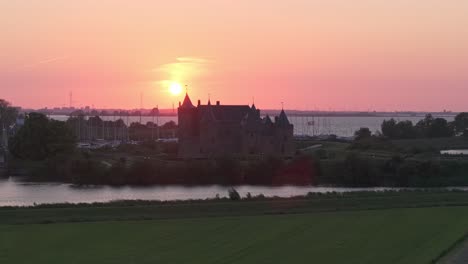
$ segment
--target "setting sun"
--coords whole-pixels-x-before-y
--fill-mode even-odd
[[[170,84],[169,88],[169,92],[173,95],[177,95],[181,94],[182,90],[182,86],[178,83],[174,82]]]

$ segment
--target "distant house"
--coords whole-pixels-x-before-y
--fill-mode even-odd
[[[261,117],[260,112],[255,105],[250,106],[246,105],[221,105],[219,101],[213,106],[209,100],[206,106],[201,104],[199,99],[198,105],[194,107],[187,93],[183,103],[179,103],[178,112],[178,120],[179,128],[178,132],[179,142],[179,157],[184,158],[203,158],[227,156],[240,156],[259,155],[289,157],[295,153],[295,149],[293,139],[293,126],[289,121],[283,109],[279,116],[272,121],[269,116]]]

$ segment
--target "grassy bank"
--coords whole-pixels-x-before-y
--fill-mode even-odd
[[[64,223],[44,225],[0,225],[0,262],[6,263],[187,263],[430,263],[462,236],[467,228],[465,224],[468,219],[468,211],[466,207],[453,207],[451,208],[423,208],[364,211],[347,211],[305,214],[271,215],[166,219],[143,221],[112,221],[77,223]]]
[[[141,220],[192,218],[213,217],[267,215],[300,214],[341,211],[372,210],[402,208],[449,207],[461,207],[468,206],[468,192],[457,191],[429,190],[423,191],[396,191],[374,192],[332,193],[322,194],[314,193],[304,196],[289,198],[272,198],[256,197],[249,199],[245,198],[239,201],[232,201],[226,198],[220,199],[163,202],[159,201],[118,201],[106,203],[80,204],[59,204],[41,205],[30,207],[0,207],[0,224],[48,224],[62,222],[73,222]]]
[[[288,199],[266,198],[232,201],[226,199],[183,202],[124,201],[100,204],[56,205],[45,205],[27,208],[0,208],[0,263],[215,263],[429,263],[437,258],[468,232],[468,193],[458,192],[417,191],[413,192],[370,192],[339,194],[333,193],[322,195],[316,194]]]

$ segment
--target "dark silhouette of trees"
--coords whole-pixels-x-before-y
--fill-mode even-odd
[[[381,126],[382,134],[387,137],[390,138],[398,138],[400,133],[399,132],[397,126],[397,121],[396,123],[395,119],[392,118],[389,120],[384,120]]]
[[[177,128],[177,124],[173,121],[171,121],[173,120],[169,121],[162,125],[162,128],[165,129],[175,129]]]
[[[393,119],[388,120],[384,120],[381,126],[382,134],[386,137],[392,139],[400,139],[423,138],[428,138],[449,137],[454,136],[456,128],[456,124],[447,122],[447,120],[443,118],[434,118],[431,114],[427,114],[425,118],[421,120],[415,125],[410,121],[403,121],[397,122]],[[458,118],[460,119],[459,124],[460,130],[463,126],[463,118]]]
[[[228,195],[230,200],[237,201],[241,199],[240,195],[237,191],[236,189],[232,188],[231,187],[228,191]]]
[[[367,139],[372,137],[372,134],[369,128],[365,127],[363,127],[361,128],[355,132],[356,141],[357,140]]]
[[[0,133],[1,135],[2,126],[8,127],[14,124],[18,115],[18,111],[16,108],[12,107],[10,103],[4,99],[0,99]]]
[[[42,160],[53,157],[58,154],[73,152],[76,146],[76,141],[71,130],[69,128],[65,122],[50,120],[44,115],[39,113],[29,113],[25,119],[25,123],[10,140],[9,148],[11,153],[17,158],[31,160]]]
[[[418,137],[418,133],[413,124],[411,121],[404,121],[396,122],[393,118],[389,120],[384,120],[381,126],[382,134],[386,137],[392,139],[407,139],[414,138]]]
[[[465,133],[465,135],[468,128],[468,113],[464,112],[463,113],[459,113],[455,118],[453,122],[453,127],[454,125],[455,132],[460,133]]]
[[[416,129],[422,137],[434,138],[441,137],[450,137],[454,135],[454,131],[452,126],[443,118],[435,118],[429,113],[423,120],[419,121],[416,125]]]

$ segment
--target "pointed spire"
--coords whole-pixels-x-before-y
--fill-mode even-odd
[[[279,116],[277,121],[277,125],[282,126],[286,126],[290,125],[290,123],[284,111],[284,109],[282,109]]]
[[[268,116],[270,115],[266,115],[266,117],[264,119],[264,123],[268,125],[271,125],[272,123],[272,121],[270,117]]]
[[[183,108],[195,108],[192,103],[188,95],[188,93],[186,93],[186,95],[182,104],[180,107]]]

